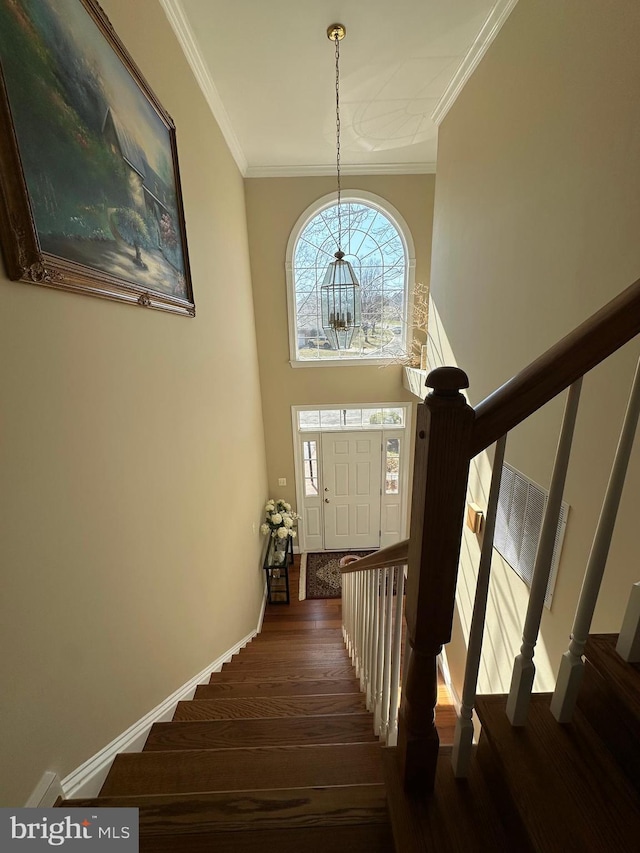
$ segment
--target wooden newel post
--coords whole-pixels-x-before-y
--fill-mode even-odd
[[[468,387],[468,379],[464,371],[451,367],[440,367],[428,374],[426,385],[434,390],[418,405],[406,598],[407,644],[401,707],[399,718],[398,755],[402,780],[406,790],[433,791],[439,743],[435,722],[435,707],[437,700],[437,657],[443,645],[450,640],[469,466],[469,449],[475,413],[459,390]]]

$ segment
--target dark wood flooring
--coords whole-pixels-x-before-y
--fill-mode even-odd
[[[313,647],[308,649],[308,666],[311,671],[318,654],[317,642],[320,632],[327,629],[341,629],[342,625],[341,599],[327,599],[299,600],[300,556],[296,554],[290,572],[290,605],[281,604],[267,605],[261,636],[261,640],[280,631],[292,631],[291,643],[287,645],[289,650],[298,648],[302,656],[305,645],[313,638]],[[440,675],[436,713],[436,722],[442,746],[453,744],[456,721],[455,709],[451,695]],[[348,666],[350,662],[343,663],[335,658],[332,663],[341,667]],[[245,664],[247,668],[251,665],[250,658],[245,658]],[[323,641],[331,642],[331,636],[326,636]],[[336,648],[335,643],[331,643],[332,651]],[[338,652],[345,648],[338,646]],[[262,647],[256,645],[256,650]]]

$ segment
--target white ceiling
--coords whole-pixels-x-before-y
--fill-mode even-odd
[[[160,0],[240,168],[247,176],[322,174],[335,174],[335,81],[334,46],[325,33],[330,23],[343,23],[348,32],[340,47],[342,142],[342,164],[344,173],[403,173],[435,171],[437,144],[437,125],[518,0],[353,0]]]

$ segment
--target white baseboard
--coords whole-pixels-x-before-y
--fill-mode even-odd
[[[51,808],[59,797],[63,796],[63,789],[58,775],[52,771],[46,771],[43,775],[36,787],[25,804],[24,808]]]
[[[260,632],[264,615],[266,600],[265,595],[257,628],[248,634],[234,646],[219,657],[134,724],[62,780],[62,790],[64,798],[91,798],[97,796],[117,754],[123,752],[137,752],[142,750],[150,729],[155,722],[171,721],[178,702],[193,698],[197,685],[207,683],[212,673],[220,671],[224,664]]]
[[[263,593],[263,600],[261,610],[258,621],[256,632],[256,634],[261,634],[267,602],[267,591],[268,593],[266,575],[265,573]]]

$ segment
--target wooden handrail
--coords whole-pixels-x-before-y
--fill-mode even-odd
[[[393,566],[402,565],[408,563],[409,544],[410,540],[408,539],[382,549],[339,568],[342,574],[361,571],[392,567]]]
[[[528,417],[634,337],[640,333],[640,278],[638,280],[475,407],[476,416],[470,447],[471,457],[475,456]]]

